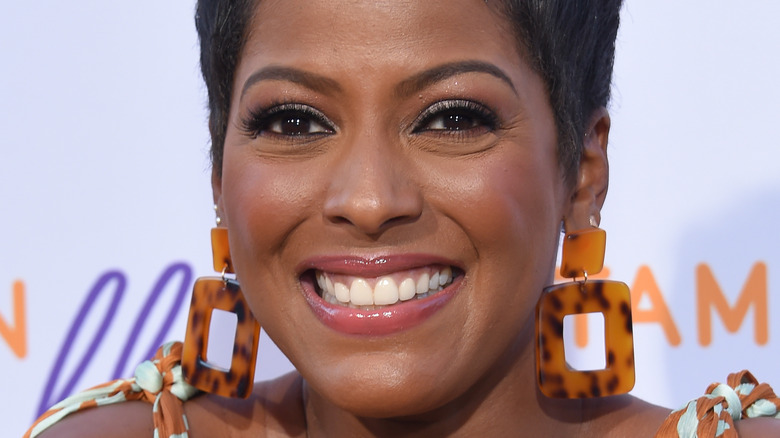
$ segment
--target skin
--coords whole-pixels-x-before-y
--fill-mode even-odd
[[[533,311],[541,289],[551,282],[562,221],[567,230],[586,228],[592,215],[598,219],[609,181],[606,151],[610,121],[606,110],[595,111],[589,122],[578,176],[568,185],[558,167],[555,124],[543,81],[522,58],[502,17],[483,2],[468,0],[441,2],[379,2],[288,0],[262,2],[237,69],[221,177],[214,171],[213,190],[221,221],[229,229],[232,258],[244,293],[257,319],[295,366],[298,372],[258,385],[249,400],[228,400],[206,395],[184,404],[194,436],[515,436],[520,429],[530,436],[652,436],[669,411],[627,396],[582,400],[553,400],[540,395],[535,382]],[[462,270],[463,280],[451,302],[420,325],[391,335],[370,337],[348,336],[326,328],[314,315],[301,292],[302,261],[325,255],[372,257],[425,253],[446,258]],[[148,404],[128,403],[71,416],[44,436],[88,436],[98,423],[129,436],[150,436],[152,427]],[[272,122],[251,133],[242,124],[252,112],[281,102],[308,105],[326,118],[302,135],[283,135]],[[441,117],[421,123],[419,116],[437,102],[458,99],[478,102],[496,115],[496,127],[478,118],[461,131],[440,130]],[[408,85],[423,72],[463,60],[493,66],[496,71],[466,71],[412,88]],[[293,69],[311,76],[303,82],[287,73],[262,80],[249,79],[270,66]]]
[[[231,253],[248,302],[265,329],[305,378],[304,393],[310,436],[340,436],[346,434],[448,433],[469,436],[488,431],[516,430],[493,420],[504,409],[507,418],[525,403],[539,409],[533,381],[532,314],[539,291],[550,282],[562,220],[570,227],[585,228],[590,215],[598,212],[606,190],[606,160],[604,152],[609,121],[604,111],[594,117],[589,147],[575,188],[565,184],[557,163],[555,122],[542,81],[520,56],[501,16],[481,2],[465,1],[445,6],[431,2],[353,3],[336,7],[332,2],[308,3],[303,10],[297,2],[263,2],[237,71],[221,178],[214,176],[215,203],[231,238]],[[299,264],[312,257],[331,255],[371,257],[409,253],[431,254],[449,259],[464,271],[463,287],[445,308],[417,327],[389,336],[360,339],[328,330],[314,317],[301,292]],[[280,101],[307,104],[326,115],[331,132],[323,135],[282,136],[270,129],[249,135],[239,127],[252,111]],[[454,133],[417,125],[420,115],[437,102],[455,99],[475,100],[495,113],[499,121],[495,129],[480,126]],[[415,87],[414,78],[439,66],[469,61],[496,67],[506,78],[480,71],[461,73]],[[322,77],[304,84],[286,77],[255,81],[252,76],[274,65]],[[349,8],[349,14],[329,13]]]
[[[415,3],[409,9],[392,4],[350,4],[352,14],[317,20],[334,7],[326,2],[308,5],[304,13],[293,2],[265,3],[236,75],[236,88],[226,140],[222,179],[214,181],[216,203],[231,236],[231,253],[251,307],[271,337],[307,380],[308,407],[325,429],[350,423],[359,428],[367,417],[404,417],[439,409],[476,388],[477,381],[516,360],[528,345],[512,334],[528,331],[537,291],[543,287],[554,262],[559,226],[568,197],[557,169],[554,122],[539,80],[522,64],[511,43],[497,31],[465,36],[456,30],[469,24],[481,30],[495,25],[495,17],[484,5],[464,13],[439,15],[441,9]],[[451,303],[424,324],[393,336],[358,339],[327,330],[313,315],[300,290],[300,272],[294,268],[310,257],[341,254],[368,257],[422,252],[451,259],[465,270],[465,284]],[[333,119],[336,133],[315,140],[278,140],[272,136],[252,138],[234,128],[253,105],[265,105],[281,97],[310,104]],[[456,142],[451,134],[412,134],[415,120],[424,110],[443,98],[467,98],[495,107],[505,121],[501,131],[471,134]],[[484,73],[462,74],[400,96],[395,90],[416,74],[444,64],[475,59],[497,65],[510,76],[518,95],[503,81]],[[339,84],[320,93],[285,80],[262,81],[240,95],[248,76],[273,64],[317,73]],[[437,419],[452,415],[449,407],[432,415]],[[288,29],[308,29],[293,37]],[[476,57],[479,47],[491,48]],[[517,317],[495,318],[508,313]],[[409,29],[425,29],[410,35]]]

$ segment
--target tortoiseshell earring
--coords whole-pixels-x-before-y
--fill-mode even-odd
[[[197,279],[194,286],[182,356],[182,372],[186,381],[200,390],[228,397],[246,398],[252,392],[260,328],[243,296],[238,282],[234,279],[227,278],[226,274],[234,273],[228,242],[228,233],[226,228],[216,227],[211,230],[214,270],[222,273],[222,277],[202,277]],[[218,309],[236,314],[237,323],[230,369],[225,370],[209,363],[207,358],[208,338],[213,309]]]
[[[561,275],[566,278],[573,278],[572,282],[549,286],[545,288],[537,304],[536,313],[536,357],[537,379],[540,390],[545,396],[553,398],[588,398],[626,393],[633,388],[635,380],[632,321],[630,296],[628,286],[622,282],[605,280],[588,280],[588,276],[602,271],[607,233],[596,227],[569,233],[564,237],[562,253]],[[563,333],[564,316],[585,313],[602,313],[604,318],[606,369],[581,371],[572,369],[565,361]]]

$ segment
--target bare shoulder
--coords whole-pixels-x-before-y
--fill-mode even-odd
[[[654,437],[656,432],[667,416],[671,413],[671,409],[652,404],[638,398],[627,395],[588,400],[585,405],[591,425],[588,432],[588,436],[607,436],[616,438],[623,437]]]
[[[607,436],[616,438],[625,437],[653,437],[672,410],[658,406],[632,396],[620,396],[593,400],[589,404],[588,408],[592,425],[588,431],[588,436]],[[763,417],[761,418],[745,419],[735,422],[735,428],[741,438],[761,438],[773,436],[780,436],[780,419]]]
[[[745,438],[756,437],[754,438],[775,437],[780,436],[780,419],[768,417],[764,417],[760,418],[744,419],[736,422],[735,427],[740,437]]]
[[[185,404],[185,412],[188,418],[193,437],[198,436],[235,438],[242,437],[305,437],[305,418],[302,408],[302,379],[296,371],[275,379],[263,382],[256,382],[252,395],[246,399],[233,399],[207,394],[199,397]]]
[[[184,403],[184,411],[187,416],[192,437],[237,438],[246,436],[257,437],[305,437],[305,423],[302,408],[302,382],[298,373],[291,373],[273,380],[256,383],[254,393],[247,399],[231,399],[209,394],[200,395]],[[68,416],[41,434],[39,438],[86,438],[110,436],[120,438],[152,437],[154,433],[151,404],[139,401],[130,401],[88,409]]]

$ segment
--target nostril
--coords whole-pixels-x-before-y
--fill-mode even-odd
[[[381,225],[381,229],[384,229],[409,223],[413,222],[419,218],[420,214],[413,214],[415,215],[409,214],[411,215],[405,215],[401,216],[393,217],[387,220]]]
[[[354,227],[364,234],[369,235],[375,235],[380,234],[389,228],[413,222],[419,218],[422,213],[422,201],[416,189],[398,192],[395,188],[381,192],[369,192],[364,189],[339,193],[340,196],[336,196],[329,199],[324,206],[324,215],[327,221],[334,225]]]
[[[410,176],[411,163],[403,156],[380,142],[373,147],[355,147],[345,161],[339,163],[339,167],[332,172],[333,177],[328,184],[323,213],[327,222],[340,226],[348,226],[365,235],[375,236],[390,228],[416,220],[421,215],[423,203],[421,188]]]
[[[415,222],[420,216],[420,212],[399,214],[401,212],[394,212],[395,214],[377,209],[377,210],[354,211],[349,214],[330,216],[329,219],[331,223],[342,226],[350,226],[358,229],[364,234],[374,236],[380,234],[389,229],[399,226]]]
[[[329,221],[332,223],[337,224],[349,225],[352,224],[350,220],[345,217],[341,216],[337,216],[333,217],[329,217]]]

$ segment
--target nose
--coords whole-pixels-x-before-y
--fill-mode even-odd
[[[324,207],[324,215],[329,222],[350,227],[362,234],[375,238],[394,226],[412,222],[419,218],[423,209],[423,198],[421,189],[412,177],[413,171],[410,161],[400,148],[370,136],[363,136],[342,147],[330,177],[330,182]]]

